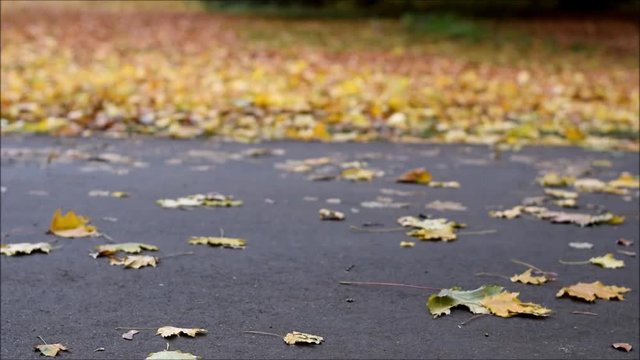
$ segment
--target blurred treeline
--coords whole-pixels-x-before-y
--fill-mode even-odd
[[[446,13],[455,15],[479,17],[519,17],[542,16],[597,16],[637,18],[640,14],[640,0],[463,0],[317,0],[201,0],[207,9],[288,17],[334,17],[338,18],[359,17],[387,17],[396,18],[433,13]]]

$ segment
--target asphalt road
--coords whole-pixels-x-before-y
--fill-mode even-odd
[[[591,176],[612,180],[623,170],[638,174],[638,153],[597,153],[574,148],[528,148],[493,159],[489,148],[478,146],[367,144],[269,143],[258,146],[285,151],[284,155],[252,158],[241,152],[257,146],[204,141],[73,139],[2,137],[1,222],[2,243],[55,241],[50,255],[1,256],[1,355],[3,359],[42,358],[33,348],[41,335],[48,343],[65,343],[72,351],[60,354],[59,359],[140,359],[167,346],[207,358],[639,358],[638,258],[616,253],[620,250],[638,251],[639,215],[637,190],[629,197],[601,194],[580,194],[580,211],[594,213],[605,208],[628,218],[624,225],[587,227],[549,223],[528,217],[511,220],[489,218],[487,210],[512,207],[528,196],[542,195],[542,189],[534,180],[539,171],[555,167],[580,171],[593,160],[611,160],[612,167],[591,167]],[[433,319],[424,306],[430,291],[404,288],[339,285],[339,280],[397,282],[443,288],[458,286],[469,290],[493,282],[520,293],[521,300],[543,304],[555,312],[545,319],[485,316],[458,327],[473,315],[464,309],[454,309],[451,315]],[[95,245],[109,243],[107,238],[58,239],[45,233],[54,210],[59,207],[90,216],[94,225],[116,242],[140,242],[158,245],[161,260],[157,268],[127,269],[109,265],[107,260],[87,256]],[[400,248],[399,241],[410,240],[403,232],[366,233],[352,230],[349,225],[384,224],[370,229],[395,228],[397,217],[421,214],[446,217],[468,225],[467,232],[497,230],[486,235],[463,235],[450,243],[417,241],[414,248]],[[369,183],[306,180],[307,174],[288,172],[273,167],[278,162],[324,156],[338,158],[337,163],[360,159],[387,174]],[[593,304],[554,296],[561,286],[596,280],[632,288],[624,301],[597,301]],[[155,204],[156,200],[212,191],[230,194],[244,201],[243,207],[187,210],[163,209]],[[501,278],[473,276],[478,272],[491,272],[510,276],[526,269],[509,261],[514,257],[560,275],[557,281],[541,286],[515,284]],[[120,327],[156,328],[165,325],[208,328],[208,335],[164,340],[152,330],[141,330],[132,341],[122,340]],[[404,170],[426,166],[437,180],[457,180],[462,186],[458,189],[441,189],[393,182]],[[239,250],[187,245],[189,236],[219,235],[221,227],[225,236],[247,239],[247,248]],[[295,330],[323,336],[326,342],[315,346],[289,346],[276,337],[244,334],[245,329],[283,334]],[[415,192],[409,196],[389,195],[394,201],[411,203],[407,209],[374,209],[361,207],[362,202],[377,199],[382,188]],[[561,265],[558,260],[582,260],[612,252],[627,263],[622,269]],[[468,207],[467,211],[438,211],[425,209],[425,204],[435,200],[457,201]],[[343,211],[348,218],[341,222],[319,221],[318,210],[323,207]],[[128,191],[130,198],[89,197],[89,190]],[[576,250],[567,245],[575,240],[594,243],[592,250]],[[104,152],[130,156],[121,163],[105,162]],[[615,342],[629,342],[635,349],[628,354],[610,347]],[[625,249],[615,243],[620,236],[636,242]],[[162,259],[163,255],[187,251],[195,254]],[[571,311],[591,311],[598,316],[575,314]],[[340,198],[341,204],[326,203],[327,198]]]

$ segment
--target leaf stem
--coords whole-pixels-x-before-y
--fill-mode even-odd
[[[458,325],[459,329],[460,328],[470,322],[477,319],[487,315],[488,314],[478,314],[473,316],[459,324]]]
[[[404,284],[396,283],[374,282],[370,282],[348,281],[340,281],[339,284],[344,285],[362,285],[385,286],[390,286],[405,287],[412,288],[429,290],[438,291],[443,290],[440,288],[421,286]]]
[[[456,233],[459,235],[483,235],[497,233],[497,230],[493,229],[489,229],[485,230],[473,231],[461,232]]]
[[[162,259],[166,259],[166,258],[182,256],[188,255],[192,255],[195,253],[192,251],[188,251],[190,252],[175,253],[166,255],[161,257]]]
[[[500,277],[505,279],[510,280],[510,277],[500,274],[495,273],[483,272],[479,272],[474,274],[476,276],[491,276]]]
[[[243,333],[257,334],[261,335],[265,335],[274,336],[282,338],[284,336],[277,334],[268,332],[256,331],[252,331],[248,330],[250,331],[243,331]]]
[[[546,273],[545,271],[535,266],[517,259],[511,259],[512,262],[528,267],[534,270],[538,271],[542,273]]]
[[[582,265],[589,264],[590,262],[590,260],[580,261],[569,261],[559,260],[558,259],[559,263],[566,265]]]
[[[585,311],[573,311],[570,313],[575,314],[580,314],[585,315],[598,316],[598,314],[596,313]]]
[[[36,336],[46,345],[48,345],[48,343],[40,336]]]
[[[350,228],[354,230],[365,232],[373,233],[377,233],[394,232],[408,230],[403,227],[394,228],[382,229],[368,229],[359,227],[354,225],[350,225]]]
[[[158,328],[151,328],[133,327],[117,327],[114,329],[119,330],[155,330]]]

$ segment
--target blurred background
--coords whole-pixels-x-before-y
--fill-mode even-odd
[[[640,2],[631,0],[603,1],[532,0],[510,1],[322,0],[225,0],[173,1],[2,1],[2,133],[31,132],[70,136],[90,136],[99,132],[111,136],[153,135],[186,138],[216,136],[240,142],[279,139],[326,141],[368,141],[372,140],[458,142],[497,144],[516,146],[524,144],[577,145],[598,148],[638,149],[638,75]]]

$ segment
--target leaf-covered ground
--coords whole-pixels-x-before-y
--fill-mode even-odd
[[[514,219],[494,218],[488,214],[546,194],[537,178],[552,171],[610,181],[625,171],[638,174],[638,154],[590,152],[575,148],[528,147],[519,152],[504,152],[499,158],[486,146],[388,144],[330,144],[283,142],[255,145],[229,144],[213,141],[174,141],[166,139],[115,140],[9,136],[2,139],[1,243],[50,242],[50,253],[1,255],[1,358],[42,358],[32,345],[43,345],[38,335],[51,344],[60,343],[70,350],[58,353],[59,359],[140,359],[166,349],[212,358],[630,358],[638,350],[638,189],[629,189],[627,195],[578,191],[576,209],[565,209],[547,199],[543,205],[554,211],[600,214],[610,212],[626,218],[623,223],[583,226],[545,221],[527,213]],[[538,304],[552,311],[545,318],[484,316],[474,319],[465,306],[452,308],[450,314],[434,318],[426,301],[441,288],[471,290],[490,284],[498,285],[524,302]],[[398,218],[422,215],[465,223],[453,241],[423,241],[406,235],[410,228],[399,227]],[[58,206],[92,218],[90,224],[107,237],[65,238],[46,233]],[[206,207],[197,202],[183,208],[164,208],[156,201],[212,192],[230,194],[243,202],[241,206]],[[142,245],[147,244],[159,248],[134,254],[159,257],[158,265],[127,269],[110,265],[107,256],[89,256],[95,251],[118,248],[118,257],[133,255]],[[312,181],[327,168],[339,175],[340,165],[357,163],[384,174],[366,182],[340,178]],[[443,188],[395,182],[402,174],[424,166],[436,180],[460,182],[460,188]],[[528,269],[513,258],[544,269],[548,281],[538,286],[509,280]],[[242,249],[189,244],[193,236],[246,240]],[[293,330],[321,336],[324,342],[309,346],[287,345],[282,338]],[[607,253],[625,261],[625,267],[610,269],[588,264],[589,259]],[[207,330],[193,338],[184,334],[165,339],[155,333],[164,326]],[[369,281],[421,285],[431,289],[343,285],[339,282]],[[318,211],[324,207],[345,214],[343,221],[321,221]],[[503,306],[515,304],[475,298],[477,304],[504,315]],[[424,207],[436,201],[461,203],[467,210]],[[613,343],[629,343],[635,348],[628,354],[612,348]],[[128,197],[92,196],[98,193],[128,192]],[[588,301],[574,298],[594,291],[601,295]],[[131,329],[139,329],[131,341],[121,337]],[[574,248],[574,242],[591,243],[591,248]],[[596,282],[621,287],[604,291]],[[278,336],[265,336],[244,331],[269,332]],[[414,247],[400,247],[406,240],[414,240]],[[562,264],[558,260],[581,262],[585,265]],[[304,159],[315,169],[303,171]]]
[[[44,8],[12,10],[9,5],[2,13],[1,112],[3,133],[24,132],[87,136],[103,130],[115,136],[137,133],[186,138],[214,135],[238,141],[285,139],[334,141],[366,141],[377,139],[498,144],[508,146],[531,143],[550,145],[578,144],[594,148],[638,150],[639,114],[637,26],[627,24],[602,32],[598,21],[586,27],[585,37],[600,39],[582,52],[570,51],[567,46],[551,47],[537,34],[554,26],[540,22],[511,36],[510,28],[494,30],[493,41],[477,43],[422,37],[405,31],[397,20],[295,21],[241,17],[197,12],[171,13],[70,10],[60,11]],[[576,29],[570,27],[556,31],[565,37],[576,36]]]

